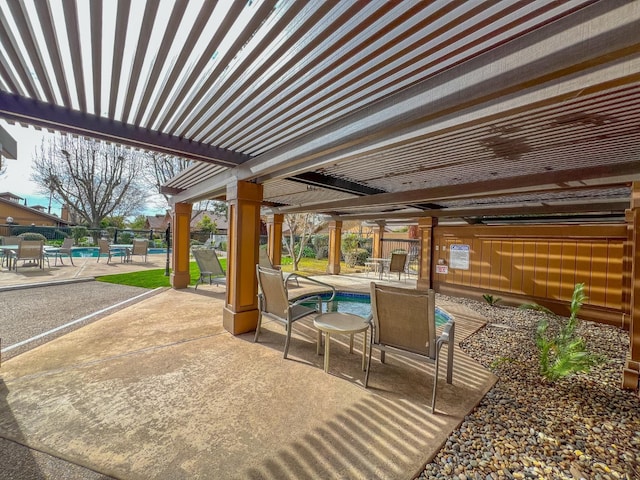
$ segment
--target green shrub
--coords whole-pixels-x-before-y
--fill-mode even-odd
[[[305,246],[302,253],[302,257],[307,258],[314,258],[316,257],[316,253],[314,249],[310,246],[306,245],[308,246]],[[296,245],[296,250],[297,252],[298,248]]]
[[[341,245],[342,253],[346,254],[350,252],[354,252],[359,246],[359,237],[354,234],[348,234],[343,236]]]
[[[482,295],[484,299],[490,306],[494,306],[502,300],[500,297],[495,297],[492,295],[488,294],[484,294]]]
[[[118,235],[118,243],[124,244],[128,244],[132,243],[134,236],[132,233],[128,232],[123,232]]]
[[[311,237],[311,242],[315,250],[315,258],[319,260],[323,259],[328,257],[329,235],[325,234],[318,234]]]
[[[537,309],[545,312],[546,316],[539,322],[536,332],[536,343],[539,353],[539,372],[547,381],[552,382],[577,372],[588,372],[590,368],[602,361],[600,357],[589,352],[586,347],[586,342],[575,331],[579,321],[577,315],[583,303],[587,298],[584,292],[584,283],[575,285],[570,308],[570,316],[564,324],[554,325],[553,334],[550,330],[550,318],[559,318],[548,314],[549,310]],[[531,306],[523,306],[523,308],[531,308]]]
[[[86,227],[82,226],[73,226],[75,227],[71,227],[71,235],[74,239],[76,244],[80,244],[80,239],[83,239],[83,241],[86,241],[86,237],[88,236],[88,230]]]
[[[358,248],[353,251],[347,252],[344,253],[344,258],[345,264],[349,267],[354,267],[358,265],[364,265],[366,261],[370,254],[367,249]]]
[[[33,232],[26,232],[18,235],[21,239],[26,240],[42,240],[43,242],[47,240],[45,236],[39,233]]]

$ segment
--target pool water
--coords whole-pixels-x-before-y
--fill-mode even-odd
[[[336,292],[335,298],[330,302],[326,301],[331,297],[331,293],[325,293],[320,295],[323,300],[323,313],[330,312],[339,312],[356,314],[366,318],[370,316],[371,312],[370,295],[361,293],[341,292]],[[452,318],[448,312],[436,306],[435,310],[436,326],[440,326],[445,324]]]

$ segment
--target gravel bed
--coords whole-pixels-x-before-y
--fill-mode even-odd
[[[534,337],[536,326],[541,317],[540,313],[507,306],[494,306],[467,299],[439,296],[447,301],[461,303],[488,318],[488,325],[461,344],[462,349],[496,374],[500,379],[474,411],[469,414],[418,478],[423,479],[485,480],[500,479],[640,479],[640,400],[636,394],[621,389],[622,369],[629,350],[629,333],[618,328],[582,320],[577,331],[586,340],[589,350],[604,356],[604,361],[589,372],[576,374],[551,384],[544,382],[538,373],[538,360]]]

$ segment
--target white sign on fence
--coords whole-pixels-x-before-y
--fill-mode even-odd
[[[448,266],[446,265],[436,265],[436,273],[439,274],[448,274]]]
[[[450,247],[450,255],[449,264],[450,268],[454,269],[469,270],[470,247],[469,245],[459,244],[451,244]]]

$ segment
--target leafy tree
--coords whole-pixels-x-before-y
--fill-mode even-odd
[[[127,227],[134,230],[140,230],[145,229],[146,223],[146,216],[144,215],[138,215],[131,221],[127,223]]]
[[[209,216],[205,214],[202,218],[196,225],[196,229],[206,232],[213,233],[217,233],[217,227],[216,222],[213,222]]]
[[[71,212],[80,222],[92,227],[98,227],[104,218],[112,216],[130,216],[143,208],[147,195],[142,186],[142,182],[138,171],[142,162],[139,152],[117,145],[80,137],[58,135],[44,141],[34,156],[32,180],[40,186],[41,194],[51,194],[54,199],[69,206]]]
[[[311,235],[321,229],[323,225],[319,216],[309,213],[301,213],[297,214],[289,214],[285,215],[284,222],[288,230],[284,237],[285,248],[293,263],[293,271],[298,270],[298,264],[304,253],[305,248]]]
[[[126,228],[124,216],[110,216],[112,217],[107,217],[103,219],[100,223],[100,227],[103,228],[113,227],[118,229],[122,229]]]

